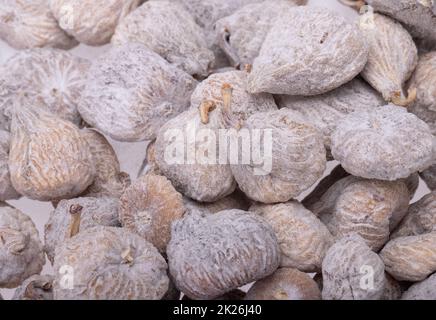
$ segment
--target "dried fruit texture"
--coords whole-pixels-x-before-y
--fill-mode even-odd
[[[199,202],[193,200],[186,197],[183,198],[183,202],[187,213],[194,213],[203,215],[203,216],[216,213],[221,211],[233,209],[237,209],[241,210],[248,211],[250,206],[250,202],[242,192],[238,190],[229,195],[225,197],[214,202],[209,203]]]
[[[320,217],[334,236],[339,237],[354,233],[360,235],[371,249],[378,251],[388,241],[390,233],[398,224],[407,212],[410,196],[410,192],[403,180],[393,182],[376,180],[368,180],[353,176],[349,176],[340,180],[334,184],[320,197],[319,201],[307,206],[309,210],[311,210]]]
[[[21,196],[14,188],[11,181],[9,168],[8,163],[9,157],[10,135],[7,131],[0,130],[0,201],[2,201],[21,198]]]
[[[53,289],[52,285],[54,277],[50,275],[34,275],[24,281],[19,288],[17,288],[12,299],[13,300],[53,300]]]
[[[171,224],[175,221],[183,217],[185,210],[181,194],[175,190],[171,183],[166,177],[150,174],[148,174],[139,178],[129,187],[125,191],[121,197],[120,220],[123,226],[138,234],[154,245],[160,252],[165,252],[168,243],[171,237]]]
[[[372,6],[377,11],[392,17],[403,24],[407,29],[415,38],[428,40],[436,43],[436,8],[434,0],[367,0],[366,2]]]
[[[403,108],[391,104],[371,111],[366,110],[352,113],[341,120],[332,135],[332,156],[339,161],[345,170],[354,175],[370,179],[391,180],[406,178],[412,174],[427,168],[433,163],[433,137],[427,124]]]
[[[49,7],[49,0],[21,0],[17,1],[9,0],[0,0],[0,38],[16,49],[25,49],[39,47],[54,47],[64,49],[70,49],[78,44],[76,40],[69,36],[60,28]]]
[[[251,94],[246,91],[246,85],[247,77],[245,72],[241,71],[229,71],[227,72],[213,74],[199,84],[194,91],[191,97],[191,105],[194,107],[199,107],[206,102],[211,101],[215,108],[210,112],[218,113],[222,116],[225,127],[230,128],[240,129],[244,122],[252,115],[258,112],[265,111],[270,111],[277,110],[277,106],[272,95],[263,93],[259,94]]]
[[[119,198],[131,182],[128,174],[120,171],[120,165],[116,154],[110,143],[104,136],[95,130],[86,128],[81,131],[82,135],[88,143],[93,157],[96,170],[96,174],[93,183],[88,187],[84,193],[88,197],[112,197]]]
[[[409,88],[417,88],[417,97],[414,103],[410,106],[409,111],[413,113],[428,124],[433,134],[436,134],[436,91],[435,87],[436,81],[436,50],[435,52],[431,52],[421,56],[418,64],[413,75],[408,84]]]
[[[296,112],[288,109],[282,109],[278,111],[256,113],[246,121],[243,128],[250,131],[251,136],[260,131],[261,141],[264,141],[265,149],[271,148],[271,158],[265,161],[271,161],[271,170],[265,170],[266,163],[259,164],[251,159],[251,164],[240,164],[231,166],[235,178],[240,188],[250,199],[264,203],[285,202],[297,196],[316,182],[323,174],[326,164],[326,153],[321,134],[300,115]],[[267,132],[271,133],[271,141],[267,141]]]
[[[111,41],[116,46],[123,45],[130,42],[136,42],[144,45],[151,50],[157,53],[168,61],[191,75],[202,76],[207,76],[209,71],[209,67],[214,63],[214,53],[208,49],[208,45],[206,41],[205,35],[201,27],[197,25],[190,13],[180,4],[168,1],[148,1],[130,14],[120,22]]]
[[[92,183],[95,172],[92,155],[87,141],[82,137],[78,128],[70,122],[53,116],[45,111],[34,109],[30,106],[25,105],[14,111],[11,127],[11,141],[9,157],[9,165],[12,184],[19,193],[31,199],[45,201],[62,199],[74,197],[82,192]]]
[[[313,213],[306,209],[296,201],[291,201],[286,203],[271,205],[254,204],[249,211],[260,214],[272,227],[278,239],[282,256],[280,266],[295,268],[301,271],[308,272],[316,272],[321,270],[321,265],[326,252],[333,242],[333,238],[327,228]]]
[[[287,0],[269,0],[262,2],[249,4],[241,8],[234,13],[217,21],[215,28],[217,39],[216,41],[224,52],[233,66],[238,67],[253,63],[254,60],[258,55],[264,40],[270,29],[278,17],[289,9],[296,5],[294,2]]]
[[[53,284],[55,300],[137,300],[141,299],[148,300],[157,300],[162,298],[168,290],[169,280],[167,273],[167,264],[156,248],[141,237],[123,228],[103,227],[94,227],[78,234],[56,250],[55,264],[56,276]],[[58,272],[69,269],[74,272],[74,281],[72,289],[66,288],[62,278],[66,275]]]
[[[433,274],[428,278],[420,282],[413,284],[402,296],[401,300],[436,300],[436,274]]]
[[[88,60],[76,57],[69,53],[61,50],[48,48],[41,49],[31,49],[19,52],[3,64],[0,71],[0,77],[4,82],[4,86],[0,95],[0,109],[5,114],[6,120],[6,129],[9,130],[11,118],[13,113],[14,104],[19,100],[41,108],[63,119],[68,120],[80,126],[81,118],[77,108],[77,103],[80,98],[85,86],[84,74],[88,71],[90,64]]]
[[[436,192],[433,192],[426,195],[418,201],[412,204],[409,208],[407,214],[401,222],[395,232],[391,234],[391,239],[401,237],[419,235],[430,232],[436,231]]]
[[[386,101],[394,103],[401,106],[406,106],[412,103],[416,96],[416,91],[410,89],[407,98],[403,91],[403,86],[412,74],[417,64],[418,60],[417,48],[410,34],[397,22],[388,17],[379,14],[375,14],[370,11],[361,17],[360,26],[362,32],[369,46],[369,52],[368,61],[361,74],[362,77],[381,93]]]
[[[424,181],[430,190],[436,190],[436,165],[432,165],[432,166],[421,172],[420,171],[420,176]]]
[[[377,300],[381,298],[384,291],[386,280],[384,266],[383,262],[378,255],[371,250],[360,236],[355,234],[344,237],[335,243],[328,251],[322,265],[323,275],[323,285],[322,296],[323,300]]]
[[[171,65],[158,55],[140,44],[127,44],[120,47],[114,48],[97,59],[90,69],[87,83],[78,106],[80,114],[86,122],[116,140],[125,141],[140,141],[153,139],[157,130],[167,121],[188,108],[190,96],[197,83],[191,76]]]
[[[208,123],[203,123],[198,108],[191,108],[191,109],[168,121],[161,129],[158,133],[155,145],[155,154],[159,170],[163,174],[169,179],[177,190],[187,196],[195,200],[202,202],[214,202],[232,193],[236,189],[236,184],[229,164],[220,164],[218,157],[219,153],[217,149],[217,158],[212,158],[213,155],[206,154],[209,150],[213,150],[216,142],[214,139],[219,136],[219,129],[224,128],[223,120],[221,116],[213,112],[209,114]],[[205,133],[204,137],[199,135]]]
[[[387,273],[385,273],[386,281],[384,291],[382,296],[380,300],[399,300],[401,297],[403,293],[403,289],[400,283],[392,277]]]
[[[191,299],[212,299],[241,286],[268,276],[276,270],[280,261],[280,254],[276,236],[271,228],[264,220],[257,216],[241,210],[228,210],[204,217],[195,214],[187,215],[182,219],[173,223],[172,236],[167,249],[170,271],[177,287]]]
[[[303,199],[302,204],[307,208],[313,208],[315,204],[316,204],[320,201],[322,196],[337,182],[341,179],[351,175],[345,171],[342,166],[338,165],[330,173],[330,174],[321,179],[317,186],[313,190],[312,192]]]
[[[368,50],[361,33],[356,25],[348,23],[343,17],[334,14],[323,8],[309,7],[297,7],[289,9],[289,13],[280,16],[270,30],[263,44],[258,57],[254,61],[252,70],[248,78],[248,90],[253,93],[266,92],[277,94],[300,95],[315,95],[325,93],[339,87],[351,80],[361,72],[367,62]]]
[[[141,4],[142,0],[48,0],[53,14],[58,21],[61,28],[66,31],[69,35],[74,36],[79,42],[94,46],[99,46],[110,42],[111,37],[112,37],[119,22],[132,11],[136,9]]]
[[[118,218],[120,203],[118,199],[112,198],[102,198],[83,197],[73,199],[60,201],[55,210],[51,212],[49,219],[45,226],[45,233],[44,235],[45,245],[44,249],[50,262],[53,264],[56,248],[60,246],[67,240],[79,233],[96,226],[120,227],[121,225]]]
[[[355,111],[366,110],[371,110],[383,104],[383,100],[380,95],[360,78],[356,78],[335,90],[325,94],[310,97],[282,95],[277,97],[279,107],[282,108],[286,107],[299,112],[324,135],[324,144],[328,150],[331,144],[331,136],[336,127],[337,123],[347,115]]]
[[[38,231],[29,217],[20,211],[1,202],[0,207],[0,288],[13,288],[18,286],[26,279],[32,275],[40,273],[45,262],[42,244],[39,239]]]
[[[281,268],[269,276],[256,282],[249,290],[244,300],[321,300],[321,293],[315,281],[307,274],[291,268]]]
[[[388,242],[380,253],[380,255],[386,266],[386,271],[398,280],[413,281],[421,281],[431,274],[436,271],[436,231],[420,235],[400,237],[394,239]]]

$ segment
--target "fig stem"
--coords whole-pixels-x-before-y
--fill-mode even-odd
[[[208,100],[202,102],[199,108],[201,121],[204,124],[208,124],[209,122],[209,113],[215,109],[216,108],[216,104],[212,101]]]
[[[224,83],[222,86],[221,90],[221,94],[222,96],[224,109],[226,113],[229,113],[230,112],[232,97],[233,88],[232,87],[229,83]]]
[[[401,94],[402,93],[396,93],[392,94],[390,99],[393,104],[403,107],[407,107],[413,103],[416,100],[417,96],[417,90],[416,88],[412,88],[408,90],[408,94],[407,98],[403,98]]]
[[[366,2],[363,0],[339,0],[340,3],[344,5],[352,8],[358,11],[365,5],[366,5]]]
[[[70,238],[76,235],[79,231],[80,230],[81,214],[83,207],[77,204],[72,204],[69,211],[71,215],[71,221],[69,231],[69,236]]]

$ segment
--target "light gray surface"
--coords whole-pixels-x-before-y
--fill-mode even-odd
[[[131,174],[133,180],[135,178],[145,156],[147,142],[131,143],[121,143],[110,140],[118,155],[121,165],[121,169]],[[39,202],[24,198],[17,201],[7,201],[12,205],[21,210],[32,218],[40,233],[40,238],[43,239],[44,226],[49,217],[49,213],[53,208],[50,203]],[[351,21],[356,17],[355,13],[350,9],[341,5],[335,0],[310,0],[308,4],[320,7],[328,7],[336,11],[344,16]],[[92,47],[81,45],[70,51],[79,56],[91,59],[96,57],[107,50],[110,46],[96,47]],[[2,63],[13,54],[16,51],[0,40],[0,63]],[[413,202],[429,192],[427,188],[421,180],[420,185]],[[13,296],[14,289],[11,290],[1,289],[0,292],[5,299],[9,299]],[[51,273],[53,269],[48,261],[44,268],[43,273]],[[329,162],[326,174],[337,165],[335,162]],[[300,200],[312,190],[309,190],[299,197]]]

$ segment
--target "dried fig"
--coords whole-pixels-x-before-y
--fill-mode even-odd
[[[170,272],[178,288],[191,299],[213,299],[241,286],[268,276],[276,270],[280,261],[280,255],[277,240],[271,227],[262,219],[256,215],[240,210],[228,210],[204,217],[194,214],[186,215],[183,219],[173,222],[172,237],[167,248]]]
[[[6,131],[0,130],[0,201],[2,201],[21,198],[21,196],[15,189],[12,184],[10,174],[8,163],[9,158],[10,138],[10,134]]]
[[[202,28],[196,24],[191,14],[180,4],[169,1],[150,1],[145,3],[137,9],[132,12],[120,22],[111,41],[116,46],[123,45],[130,42],[135,42],[143,44],[149,49],[155,52],[174,65],[192,75],[201,76],[208,76],[209,68],[213,63],[214,59],[214,53],[208,49],[208,45]]]
[[[80,114],[86,122],[116,140],[123,141],[140,141],[154,138],[156,131],[167,121],[189,107],[189,98],[197,83],[191,76],[171,65],[158,55],[140,44],[127,44],[121,47],[113,48],[107,53],[99,57],[90,69],[87,83],[78,106]]]
[[[403,300],[436,300],[436,274],[434,274],[422,281],[414,284],[406,291],[404,293],[401,298]]]
[[[50,275],[34,275],[24,281],[19,288],[17,288],[12,299],[13,300],[53,300],[53,288],[52,284],[54,279],[54,277]]]

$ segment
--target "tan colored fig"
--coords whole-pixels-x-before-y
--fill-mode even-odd
[[[12,121],[11,136],[11,143],[9,157],[9,165],[12,184],[19,193],[32,199],[46,201],[73,197],[81,193],[92,183],[95,173],[95,169],[92,154],[88,143],[82,136],[78,128],[70,122],[53,116],[42,110],[37,110],[27,105],[15,110]]]
[[[168,243],[171,237],[171,225],[174,221],[182,218],[185,212],[185,208],[182,199],[182,195],[176,191],[169,180],[165,177],[152,174],[148,174],[139,178],[130,186],[125,191],[121,197],[120,220],[124,227],[138,234],[154,245],[160,252],[165,252]]]
[[[82,197],[73,199],[60,201],[55,210],[52,211],[48,220],[45,226],[44,235],[45,244],[44,249],[50,262],[53,264],[56,248],[60,246],[66,241],[72,237],[85,230],[97,226],[101,226],[120,227],[119,214],[120,201],[118,199],[106,197],[97,198],[87,197]]]
[[[34,224],[30,218],[19,210],[9,206],[4,203],[0,203],[0,288],[14,288],[20,285],[24,280],[33,275],[40,273],[45,262],[45,260],[42,243],[40,242],[38,232]]]
[[[256,282],[248,291],[245,300],[321,300],[321,293],[316,282],[307,274],[296,269],[288,268],[280,268],[273,274],[263,279]]]
[[[436,300],[436,274],[434,274],[422,281],[414,284],[405,291],[401,298],[403,300]]]
[[[214,202],[232,193],[237,186],[227,160],[221,161],[217,144],[220,129],[224,128],[223,118],[219,113],[211,112],[208,116],[208,123],[203,123],[198,108],[192,108],[170,120],[162,127],[158,133],[155,145],[156,162],[160,172],[170,180],[176,189],[184,195],[201,202]]]
[[[348,176],[340,180],[331,186],[320,198],[318,202],[308,205],[308,209],[314,211],[327,226],[334,236],[339,237],[354,233],[360,235],[371,249],[378,252],[389,239],[390,232],[395,228],[407,212],[410,198],[410,192],[403,180],[391,182],[385,181],[364,179],[352,176]]]
[[[13,186],[11,181],[10,172],[8,164],[9,159],[10,139],[10,134],[6,131],[0,130],[0,201],[4,201],[13,199],[17,199],[22,196],[17,192]]]
[[[416,88],[410,88],[407,96],[403,90],[404,83],[410,78],[418,62],[417,48],[410,35],[401,25],[401,24],[390,18],[379,14],[375,14],[371,9],[361,17],[360,26],[363,35],[364,35],[369,46],[369,54],[368,61],[361,74],[364,79],[380,92],[385,100],[400,106],[408,106],[416,99]]]
[[[90,62],[85,59],[77,57],[65,51],[51,48],[36,49],[23,50],[14,55],[3,64],[0,69],[0,83],[4,83],[0,95],[0,108],[7,118],[6,129],[9,130],[11,118],[13,114],[14,103],[20,99],[20,103],[29,104],[47,111],[63,119],[68,120],[77,125],[81,124],[82,120],[77,109],[77,104],[85,87],[86,79],[85,75],[90,66]],[[20,108],[20,104],[17,104],[16,108]]]
[[[252,115],[258,112],[278,110],[273,97],[271,94],[251,94],[246,91],[246,86],[247,76],[245,72],[241,71],[229,71],[211,75],[197,86],[191,97],[191,107],[199,107],[205,102],[211,102],[214,108],[212,110],[208,110],[207,115],[211,113],[218,113],[222,116],[225,128],[232,128],[239,130],[247,119]]]
[[[120,171],[120,165],[116,153],[107,139],[100,133],[93,129],[86,128],[80,131],[90,147],[93,158],[96,171],[95,177],[93,182],[85,191],[82,195],[86,195],[88,197],[112,197],[119,198],[131,182],[128,174]]]
[[[61,28],[82,43],[95,46],[103,45],[110,42],[111,37],[112,37],[119,22],[132,11],[136,9],[141,4],[142,0],[45,0],[50,2],[50,8],[54,16],[58,21]]]
[[[322,265],[323,285],[322,296],[323,300],[377,300],[381,298],[384,292],[386,281],[384,264],[380,257],[369,248],[361,237],[355,234],[352,234],[345,237],[336,242],[328,251]]]
[[[431,274],[436,271],[436,231],[431,232],[418,235],[399,237],[388,242],[380,253],[380,255],[386,266],[386,271],[398,280],[413,281],[421,281]]]
[[[214,53],[209,50],[205,35],[201,27],[197,25],[191,14],[185,9],[183,5],[169,1],[150,1],[145,3],[131,13],[120,22],[111,41],[115,45],[122,45],[129,42],[135,42],[143,44],[148,48],[179,68],[192,75],[200,76],[207,76],[209,71],[209,67],[214,63]]]
[[[50,275],[34,275],[24,281],[20,287],[16,289],[12,300],[53,300],[53,288],[52,284],[54,277]]]
[[[413,104],[409,107],[409,111],[413,113],[428,124],[433,134],[436,134],[436,89],[434,84],[436,83],[436,51],[420,56],[418,64],[408,84],[409,89],[417,88],[417,97]]]
[[[396,230],[391,234],[391,239],[402,237],[419,235],[430,232],[436,231],[436,192],[431,192],[423,197],[418,201],[412,204],[409,208],[407,214],[401,222]]]
[[[304,272],[316,272],[321,270],[321,265],[326,252],[333,242],[333,237],[325,226],[313,213],[306,209],[296,201],[291,201],[286,203],[271,205],[256,204],[250,207],[250,211],[260,214],[272,227],[278,239],[282,256],[280,266],[294,268]]]
[[[10,0],[0,0],[0,38],[5,41],[11,46],[16,49],[25,49],[39,47],[53,47],[63,49],[70,49],[79,43],[64,32],[59,26],[49,7],[49,0],[20,0],[16,1]]]
[[[156,248],[139,236],[123,228],[104,227],[100,226],[85,230],[67,241],[56,250],[55,265],[55,280],[53,284],[55,300],[157,300],[162,298],[168,290],[169,284],[169,279],[167,275],[167,264]],[[72,277],[73,282],[68,282],[68,277]]]
[[[280,252],[276,236],[270,226],[260,217],[254,214],[239,210],[227,210],[203,217],[196,214],[190,214],[173,223],[171,239],[167,249],[170,272],[178,288],[191,299],[213,299],[244,285],[263,278],[271,274],[278,268],[280,260]]]
[[[252,157],[246,162],[239,162],[231,166],[233,174],[240,188],[250,199],[264,203],[271,203],[284,202],[296,197],[315,183],[323,174],[326,164],[326,152],[321,134],[304,118],[296,112],[289,109],[285,108],[278,111],[260,112],[252,115],[245,123],[241,131],[248,132],[252,140],[248,150],[248,155]],[[246,145],[239,145],[239,154],[246,155]],[[256,151],[257,146],[260,150]]]
[[[149,140],[154,139],[157,130],[166,122],[188,108],[190,97],[197,83],[190,75],[170,64],[157,54],[138,43],[131,43],[112,48],[96,60],[90,68],[84,91],[78,105],[78,110],[85,121],[92,126],[116,140],[129,142]]]

